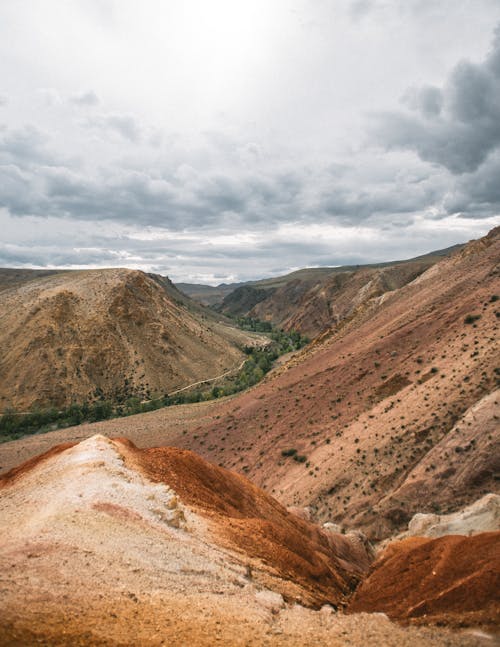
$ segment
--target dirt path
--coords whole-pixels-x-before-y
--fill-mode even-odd
[[[172,391],[168,394],[170,396],[175,395],[191,388],[195,386],[205,384],[216,381],[241,370],[248,359],[247,356],[238,366],[212,378],[207,378],[187,385],[176,390]],[[35,412],[31,411],[16,411],[15,414],[18,415],[29,415]],[[154,400],[150,399],[148,400],[142,400],[140,404],[145,404]],[[0,415],[3,415],[8,412],[0,412]]]
[[[171,392],[170,391],[169,396],[182,392],[190,388],[195,386],[212,382],[218,380],[241,370],[248,359],[247,356],[241,363],[238,367],[229,370],[224,373],[214,377],[203,380],[198,381]],[[148,402],[147,400],[143,402]]]

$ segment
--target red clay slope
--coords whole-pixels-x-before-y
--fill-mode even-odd
[[[342,607],[367,571],[372,560],[372,550],[356,538],[323,531],[319,527],[293,515],[275,500],[242,476],[211,464],[192,452],[170,447],[139,449],[131,441],[122,438],[111,441],[120,453],[128,468],[145,476],[151,481],[168,485],[184,504],[209,520],[211,529],[219,538],[221,545],[242,554],[242,560],[258,560],[286,583],[281,592],[304,604],[318,607],[326,603]],[[23,487],[23,477],[27,477],[36,469],[50,469],[50,460],[70,449],[77,451],[78,444],[68,443],[52,448],[47,452],[20,465],[0,477],[0,490],[5,490],[12,486]],[[287,588],[286,581],[292,585]]]
[[[475,624],[498,626],[500,621],[500,532],[488,532],[471,537],[457,536],[447,536],[436,539],[412,538],[391,544],[373,566],[370,574],[357,591],[349,607],[349,612],[384,612],[392,619],[401,621],[428,622],[460,626]]]
[[[360,542],[342,535],[323,531],[318,527],[290,513],[274,499],[240,475],[209,463],[193,452],[170,447],[139,449],[127,439],[120,439],[122,453],[128,466],[140,471],[153,481],[168,484],[184,503],[211,520],[223,540],[232,548],[263,561],[283,578],[298,584],[303,590],[301,602],[315,606],[327,603],[341,606],[367,571],[371,561],[371,551]]]

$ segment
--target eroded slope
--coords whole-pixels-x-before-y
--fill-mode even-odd
[[[189,445],[207,457],[244,473],[288,505],[309,505],[318,520],[332,520],[367,530],[373,538],[382,539],[404,526],[415,512],[448,512],[468,504],[488,492],[497,490],[499,443],[498,368],[500,364],[498,341],[500,278],[498,266],[500,255],[500,232],[498,228],[482,239],[468,245],[454,256],[435,265],[410,284],[364,303],[351,318],[329,332],[251,391],[220,407],[212,424],[204,424],[189,437],[180,437],[174,442]]]
[[[10,406],[24,411],[35,406],[62,406],[100,398],[115,400],[135,395],[145,398],[164,393],[198,380],[215,376],[238,365],[244,355],[238,347],[250,342],[249,336],[200,313],[200,307],[189,309],[183,301],[186,297],[175,298],[175,288],[167,289],[152,278],[139,271],[117,269],[67,272],[27,279],[0,292],[0,347],[4,350],[0,359],[0,412]]]
[[[350,618],[335,613],[330,605],[317,612],[295,603],[317,606],[326,601],[342,606],[355,583],[365,571],[369,560],[363,547],[342,536],[329,534],[289,514],[279,504],[243,478],[211,465],[189,452],[168,448],[140,451],[129,442],[96,436],[75,445],[58,447],[1,478],[0,491],[1,644],[100,645],[211,645],[218,641],[228,645],[345,645],[383,644],[390,647],[398,645],[475,645],[474,636],[437,630],[398,628],[383,617],[363,615]],[[258,545],[250,536],[257,531]]]

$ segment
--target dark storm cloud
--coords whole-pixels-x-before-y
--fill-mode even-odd
[[[407,91],[403,98],[403,102],[407,104],[410,108],[419,112],[426,118],[438,117],[441,112],[443,104],[443,95],[442,90],[434,86],[423,86],[419,88],[412,88]]]
[[[354,168],[343,166],[341,175],[335,165],[313,171],[309,168],[297,168],[292,172],[286,169],[272,168],[267,170],[239,168],[227,170],[196,169],[151,174],[146,171],[120,168],[104,168],[96,175],[90,175],[77,166],[68,167],[55,157],[50,156],[36,135],[31,139],[24,136],[4,137],[8,145],[0,155],[0,205],[16,216],[50,216],[92,221],[112,221],[124,224],[153,226],[173,231],[194,230],[211,232],[272,229],[289,222],[302,223],[334,223],[355,225],[363,221],[378,219],[381,223],[388,218],[424,209],[432,205],[442,190],[440,182],[426,176],[414,178],[388,173],[387,177],[374,182],[360,181]],[[40,158],[41,164],[33,163],[32,158]],[[411,224],[412,218],[408,214],[407,225]]]
[[[448,213],[459,213],[465,217],[476,218],[483,218],[495,214],[500,214],[500,149],[493,153],[479,169],[473,173],[464,175],[458,178],[452,190],[448,193],[444,202],[444,206]]]
[[[304,183],[299,174],[280,170],[266,175],[244,170],[222,171],[190,168],[181,172],[149,172],[120,167],[102,168],[98,174],[90,175],[76,165],[70,168],[56,155],[48,152],[47,137],[31,126],[21,130],[7,131],[0,136],[0,205],[16,216],[51,216],[71,218],[77,220],[98,220],[157,226],[172,230],[217,228],[228,229],[235,226],[251,226],[264,222],[270,226],[289,218]]]
[[[409,92],[404,98],[415,111],[411,114],[399,112],[377,114],[374,131],[378,141],[387,147],[414,150],[423,160],[444,166],[453,174],[474,172],[500,144],[500,26],[496,29],[491,50],[484,62],[478,64],[465,60],[456,65],[442,90],[428,86]]]
[[[403,214],[405,218],[404,222],[408,227],[412,221],[412,215],[433,206],[443,192],[443,185],[440,176],[399,174],[395,172],[392,176],[370,183],[359,182],[359,187],[352,182],[346,183],[335,183],[332,178],[332,188],[323,192],[317,201],[317,210],[327,216],[334,217],[336,221],[344,225],[351,225],[360,224],[365,221],[377,221],[382,225],[388,219],[397,223],[397,216]]]

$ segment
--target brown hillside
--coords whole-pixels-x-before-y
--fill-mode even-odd
[[[172,286],[170,290],[142,272],[122,269],[65,272],[44,276],[34,273],[33,277],[10,277],[11,286],[0,291],[0,347],[4,350],[0,359],[0,411],[12,406],[21,410],[50,405],[61,406],[101,397],[116,400],[133,395],[144,397],[165,393],[195,381],[215,376],[238,365],[244,356],[238,347],[250,342],[249,335],[214,320],[213,315],[204,316],[200,306],[187,307],[185,300]]]
[[[415,512],[452,512],[498,489],[499,413],[497,381],[500,362],[498,343],[500,229],[495,231],[435,265],[409,284],[364,303],[344,322],[329,331],[254,388],[233,398],[191,406],[173,407],[137,417],[89,425],[0,446],[0,463],[5,469],[57,442],[99,433],[126,435],[140,445],[168,444],[193,449],[210,460],[246,475],[287,506],[310,506],[313,518],[365,529],[373,539],[383,539],[404,528]],[[303,462],[281,453],[294,448]]]
[[[196,640],[195,644],[204,644],[202,626],[217,634],[216,624],[228,624],[233,634],[246,612],[250,629],[265,631],[273,611],[278,614],[287,600],[315,607],[326,602],[342,607],[372,560],[363,545],[340,535],[325,532],[287,512],[281,505],[242,477],[210,464],[190,452],[172,448],[140,450],[129,442],[95,436],[76,445],[53,448],[50,453],[24,465],[0,479],[0,508],[2,589],[0,643],[5,645],[6,628],[13,637],[31,631],[51,644],[65,636],[72,645],[74,635],[87,644],[115,636],[123,622],[115,619],[128,614],[127,604],[132,603],[136,611],[125,624],[130,633],[122,644],[142,644],[142,632],[150,645],[162,625],[162,637],[172,644],[183,644],[178,635]],[[96,621],[82,624],[81,618],[93,611]],[[147,626],[156,615],[153,628]]]
[[[271,321],[285,330],[295,330],[312,337],[352,315],[358,307],[375,297],[399,288],[416,278],[431,265],[427,262],[408,262],[385,268],[364,268],[359,270],[333,273],[320,281],[316,279],[306,280],[297,279],[289,282],[255,305],[249,312],[249,316]]]
[[[373,538],[382,538],[401,528],[416,511],[452,511],[497,488],[499,446],[497,386],[499,361],[498,339],[500,230],[496,230],[434,266],[410,284],[363,304],[351,318],[325,335],[257,387],[218,408],[212,422],[194,430],[194,434],[170,440],[182,446],[188,446],[222,464],[244,473],[288,505],[310,505],[317,518],[365,528]],[[293,449],[307,460],[302,463],[281,454],[283,450]]]
[[[406,621],[432,622],[462,626],[470,624],[490,625],[494,628],[498,627],[500,620],[500,532],[489,532],[472,537],[448,536],[436,539],[412,538],[390,544],[373,566],[369,575],[358,589],[349,607],[350,613],[369,612],[384,612],[392,619]]]
[[[419,647],[472,646],[476,644],[474,634],[437,628],[399,627],[380,614],[343,615],[331,606],[344,606],[354,586],[367,573],[371,555],[356,537],[327,532],[287,512],[280,504],[241,476],[209,464],[191,452],[168,447],[140,450],[129,442],[97,435],[75,445],[56,447],[0,478],[0,570],[2,574],[0,645],[44,644],[53,646],[116,645],[209,645],[330,647],[375,645]],[[319,612],[313,609],[326,602]]]
[[[216,287],[181,284],[188,294],[205,304],[204,295],[208,291],[213,299],[218,294],[221,302],[211,301],[220,311],[233,316],[247,316],[271,322],[275,325],[288,331],[295,330],[312,337],[352,315],[358,307],[375,297],[399,288],[411,281],[437,262],[457,251],[462,245],[452,247],[407,260],[364,265],[332,267],[309,268],[298,270],[287,275],[241,284],[235,284],[231,290],[231,286],[223,285]]]

